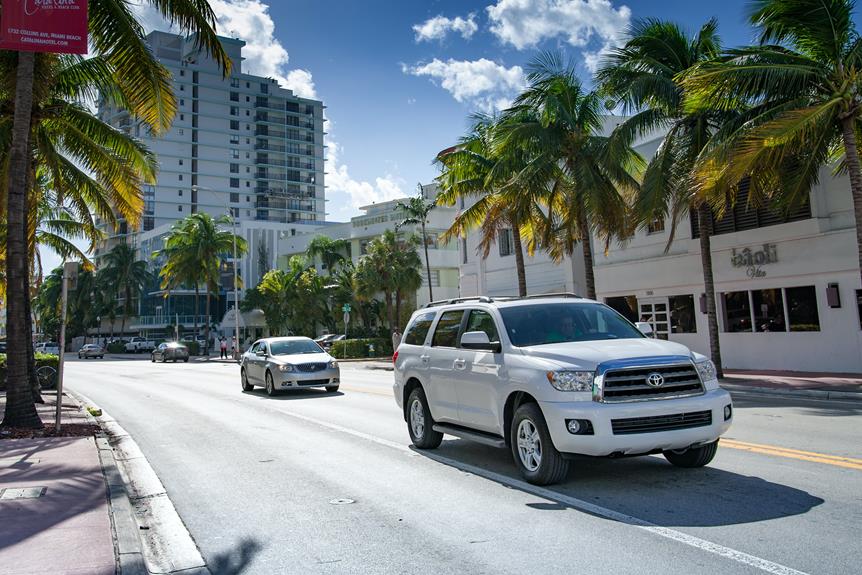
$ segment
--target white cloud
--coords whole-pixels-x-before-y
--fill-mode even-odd
[[[337,214],[342,218],[355,214],[356,209],[369,204],[401,198],[406,194],[402,191],[403,179],[388,173],[381,177],[376,177],[373,183],[367,181],[354,179],[350,174],[348,166],[339,162],[341,150],[341,146],[327,135],[327,143],[328,149],[326,182],[329,199],[334,200],[333,195],[345,194],[349,201],[349,209],[344,209],[348,206],[340,205]],[[330,206],[338,205],[338,202],[330,201]]]
[[[438,81],[443,88],[450,92],[458,102],[470,104],[486,111],[499,110],[509,106],[513,98],[526,84],[523,69],[519,66],[506,67],[484,58],[472,61],[467,61],[450,59],[445,62],[436,58],[430,62],[410,66],[402,65],[402,72],[417,76],[426,76]]]
[[[422,23],[413,26],[416,42],[438,40],[443,40],[450,31],[457,32],[465,39],[469,39],[478,30],[478,26],[475,21],[475,13],[470,13],[466,19],[459,16],[453,19],[440,15],[431,18]]]
[[[631,18],[631,11],[625,4],[616,9],[610,0],[498,0],[496,4],[486,8],[491,23],[490,30],[502,42],[521,50],[535,46],[545,39],[562,37],[573,47],[586,48],[593,43],[601,44],[599,50],[592,50],[584,52],[585,64],[591,70],[595,70],[602,54],[624,35]]]

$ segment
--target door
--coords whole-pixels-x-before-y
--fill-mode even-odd
[[[260,341],[255,343],[251,348],[249,355],[246,356],[246,373],[249,380],[254,382],[263,383],[263,366],[266,359],[256,355],[257,352],[261,350],[265,350],[265,342]]]
[[[457,346],[464,310],[451,310],[442,313],[437,321],[431,341],[431,346],[427,350],[428,380],[429,384],[425,388],[426,394],[434,419],[440,422],[459,423],[458,401],[454,378],[455,364],[461,353]]]
[[[653,332],[652,337],[667,340],[669,332],[669,321],[668,298],[654,298],[652,299],[639,299],[639,321],[648,322],[652,326]]]
[[[484,350],[472,350],[459,347],[455,363],[454,380],[459,402],[459,414],[463,425],[483,431],[502,435],[499,396],[499,373],[503,366],[503,354]],[[490,312],[480,309],[473,309],[468,312],[463,333],[477,331],[485,332],[491,342],[499,342],[500,338],[496,323]]]

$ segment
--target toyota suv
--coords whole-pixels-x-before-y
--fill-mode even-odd
[[[607,305],[568,294],[522,298],[462,298],[429,304],[413,314],[394,357],[394,395],[405,419],[413,445],[421,450],[439,447],[444,433],[498,447],[508,447],[522,476],[533,484],[549,484],[564,480],[575,455],[618,457],[662,453],[672,465],[689,468],[706,466],[716,454],[719,438],[730,427],[733,411],[730,395],[719,387],[713,362],[680,344],[647,337],[649,324],[633,324]]]

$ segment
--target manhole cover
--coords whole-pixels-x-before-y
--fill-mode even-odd
[[[345,498],[338,498],[336,499],[330,500],[329,504],[336,505],[344,505],[356,503],[353,499]]]
[[[7,488],[0,491],[0,500],[32,499],[41,497],[46,492],[46,487],[27,487],[23,488]]]

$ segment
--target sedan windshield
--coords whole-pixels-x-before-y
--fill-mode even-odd
[[[322,353],[323,349],[310,339],[308,340],[290,340],[274,341],[270,342],[270,350],[272,355],[286,355],[305,354]]]
[[[644,337],[633,325],[612,309],[600,304],[592,303],[559,303],[557,304],[542,304],[502,307],[499,310],[511,343],[515,346],[520,347],[558,343]]]

